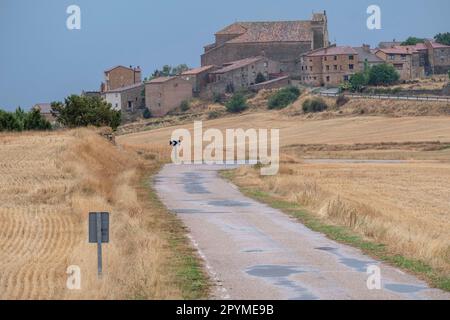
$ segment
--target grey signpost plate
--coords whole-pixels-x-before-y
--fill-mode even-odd
[[[97,214],[101,214],[101,242],[104,243],[109,243],[109,213],[105,212],[98,213],[96,212],[92,212],[90,213],[89,214],[89,243],[96,243],[98,242],[97,235]]]
[[[102,274],[102,243],[109,243],[109,212],[90,212],[89,215],[89,243],[97,243],[98,261],[98,277],[101,278]]]

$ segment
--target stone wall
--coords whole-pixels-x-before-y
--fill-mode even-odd
[[[215,48],[203,54],[201,58],[201,62],[202,66],[211,65],[223,65],[224,63],[256,56],[264,56],[280,63],[280,70],[277,72],[285,72],[291,74],[292,77],[300,76],[299,66],[298,62],[300,55],[311,50],[311,42],[293,42],[291,43],[227,43],[221,46]]]
[[[285,87],[290,85],[290,80],[289,76],[285,76],[283,77],[282,77],[271,80],[261,83],[250,86],[250,90],[258,91],[264,89],[276,89]]]

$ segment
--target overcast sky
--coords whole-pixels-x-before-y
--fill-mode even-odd
[[[141,66],[145,76],[165,64],[176,64],[185,63],[192,67],[199,66],[203,46],[214,41],[214,32],[235,21],[300,20],[310,19],[312,11],[328,11],[330,40],[339,44],[359,45],[364,42],[374,46],[380,42],[406,38],[411,35],[422,37],[433,37],[436,33],[450,31],[450,0],[296,0],[228,0],[224,1],[204,0],[41,0],[0,0],[0,108],[11,110],[19,106],[28,108],[36,103],[60,100],[72,93],[78,94],[83,90],[98,90],[105,69],[118,64]],[[366,28],[367,7],[372,4],[380,5],[382,12],[382,29],[370,31]],[[70,30],[66,29],[67,7],[74,4],[81,8],[81,30]]]

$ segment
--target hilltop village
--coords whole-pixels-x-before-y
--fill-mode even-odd
[[[200,67],[188,70],[172,76],[157,77],[143,81],[140,67],[116,66],[104,71],[104,80],[99,91],[82,93],[86,95],[101,96],[117,110],[121,110],[123,115],[142,114],[147,109],[152,116],[161,117],[179,106],[183,102],[195,97],[207,99],[244,90],[257,90],[280,88],[292,84],[320,87],[336,87],[348,81],[354,74],[377,64],[388,64],[393,66],[398,73],[401,81],[405,81],[446,73],[450,70],[450,46],[445,45],[429,40],[413,45],[404,45],[400,42],[382,42],[376,49],[364,44],[358,47],[330,44],[326,11],[313,14],[311,20],[303,21],[247,22],[236,22],[215,33],[215,42],[204,46]],[[35,106],[47,117],[51,117],[50,112],[51,108],[50,104],[40,104]]]

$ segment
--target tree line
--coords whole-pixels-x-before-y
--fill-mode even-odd
[[[35,130],[50,130],[52,126],[49,121],[48,121],[41,115],[39,110],[33,109],[27,112],[22,109],[23,108],[18,107],[14,112],[10,112],[6,111],[0,109],[0,131],[13,131],[17,132]]]
[[[438,33],[438,34],[434,36],[434,41],[441,44],[450,46],[450,32],[447,32],[443,33]],[[419,43],[424,43],[426,39],[424,38],[417,37],[413,36],[409,37],[408,37],[405,41],[401,43],[402,46],[413,45],[415,45]]]
[[[115,130],[121,123],[121,111],[113,109],[111,104],[108,103],[100,97],[91,97],[87,96],[71,95],[62,102],[53,102],[51,105],[51,113],[55,119],[56,126],[71,128],[91,126],[108,126]],[[51,123],[46,119],[42,115],[38,109],[32,109],[27,112],[19,107],[13,112],[10,112],[0,109],[0,131],[14,131],[18,132],[22,131],[39,130],[50,130],[53,128]]]

